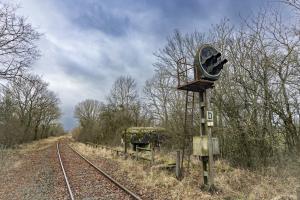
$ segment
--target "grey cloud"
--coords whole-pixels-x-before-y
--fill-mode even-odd
[[[103,7],[104,1],[89,1],[91,0],[86,1],[74,0],[70,1],[68,0],[66,1],[61,1],[59,2],[67,13],[69,18],[71,22],[77,25],[83,29],[97,29],[109,35],[118,36],[118,37],[122,36],[126,33],[128,29],[131,24],[128,17],[112,13],[110,9]]]

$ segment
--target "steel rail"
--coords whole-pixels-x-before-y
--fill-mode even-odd
[[[135,199],[138,200],[142,200],[139,196],[134,193],[119,183],[105,172],[96,166],[81,154],[70,146],[68,144],[69,148],[70,148],[78,155],[94,168],[98,171],[108,179],[116,185],[121,189],[131,196]]]
[[[67,185],[68,190],[71,200],[74,200],[74,196],[69,183],[64,167],[62,161],[59,149],[59,143],[57,143],[57,152],[60,163],[64,176],[65,181]]]

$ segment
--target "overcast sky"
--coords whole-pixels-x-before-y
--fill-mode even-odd
[[[266,4],[266,1],[260,0],[161,0],[39,0],[20,0],[15,2],[20,4],[19,13],[26,16],[29,22],[43,35],[38,45],[43,56],[34,64],[32,71],[42,76],[45,81],[49,83],[49,87],[61,98],[61,107],[63,112],[62,121],[66,129],[74,127],[76,122],[73,116],[73,108],[79,102],[85,99],[96,99],[104,102],[115,79],[121,75],[130,75],[136,79],[140,89],[146,80],[153,75],[153,63],[155,59],[153,53],[165,45],[167,36],[177,29],[183,32],[188,32],[196,30],[205,31],[212,24],[218,23],[222,18],[227,17],[234,23],[238,23],[240,14],[246,18]]]

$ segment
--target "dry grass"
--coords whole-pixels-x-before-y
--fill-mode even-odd
[[[20,156],[30,153],[34,153],[34,152],[43,150],[49,147],[54,144],[58,141],[65,138],[69,138],[71,136],[67,135],[69,136],[51,137],[29,143],[19,145],[18,147],[13,149],[9,148],[5,148],[5,146],[0,146],[0,172],[3,172],[18,168],[22,166],[22,159],[20,159]]]
[[[113,159],[120,164],[121,168],[128,176],[131,180],[136,182],[146,188],[159,188],[163,191],[168,191],[168,194],[171,199],[244,199],[252,200],[259,199],[271,199],[275,200],[284,199],[296,199],[296,186],[300,183],[298,179],[286,170],[280,172],[274,168],[267,168],[264,173],[260,172],[253,172],[248,170],[231,167],[227,162],[220,160],[215,162],[215,170],[216,174],[215,181],[218,191],[213,195],[200,189],[201,175],[201,170],[199,161],[196,159],[192,159],[190,175],[185,177],[182,181],[178,181],[175,177],[174,173],[152,167],[147,163],[143,162],[139,162],[129,159],[126,160],[121,157],[117,157],[109,150],[99,148],[95,148],[79,143],[73,143],[74,147],[86,156],[101,156],[106,158]],[[170,154],[168,159],[173,161],[174,155]],[[156,156],[160,156],[158,153]]]
[[[4,146],[0,146],[0,174],[8,171],[11,169],[19,168],[22,164],[22,162],[19,158],[19,149],[15,149],[7,148]]]
[[[267,168],[268,174],[260,172],[253,172],[248,170],[230,167],[226,162],[222,161],[216,161],[216,184],[225,192],[229,194],[233,194],[241,199],[278,199],[296,199],[296,187],[299,183],[299,179],[295,177],[291,176],[291,174],[283,171],[279,172],[279,170],[274,168]]]
[[[6,169],[7,163],[6,161],[9,156],[9,149],[8,149],[4,146],[0,146],[0,173],[5,167]]]
[[[71,138],[71,135],[66,135],[62,136],[56,137],[51,137],[44,139],[36,141],[33,141],[33,142],[20,145],[19,146],[20,153],[27,153],[33,151],[38,151],[43,150],[49,147],[54,144],[60,140],[68,138]]]

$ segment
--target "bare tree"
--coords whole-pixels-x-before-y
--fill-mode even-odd
[[[101,103],[98,101],[89,99],[82,102],[78,103],[75,107],[74,115],[78,120],[80,124],[80,129],[78,137],[78,140],[86,142],[87,141],[93,141],[97,139],[98,136],[99,138],[101,133],[99,129],[101,107],[102,107]]]
[[[121,108],[128,109],[137,103],[137,98],[138,98],[136,86],[136,82],[135,81],[132,77],[128,76],[121,76],[114,82],[109,98],[108,96],[109,103],[113,105]]]
[[[149,111],[150,109],[153,115],[154,115],[155,119],[164,125],[167,125],[168,123],[170,105],[172,102],[172,98],[174,95],[175,89],[174,91],[173,83],[170,76],[164,76],[164,74],[158,71],[154,76],[152,79],[146,81],[144,89],[144,93],[146,98],[146,103],[148,107]]]
[[[27,75],[26,79],[20,77],[11,82],[3,91],[3,99],[1,103],[2,108],[0,112],[0,122],[5,128],[4,134],[15,129],[14,133],[11,135],[5,135],[9,138],[13,139],[17,143],[33,140],[36,140],[48,136],[51,126],[56,123],[60,116],[60,111],[58,105],[59,101],[55,94],[48,90],[48,84],[42,81],[40,77],[32,75]]]
[[[52,126],[51,123],[55,122],[54,126],[57,126],[57,119],[59,119],[61,114],[60,110],[58,106],[59,102],[59,100],[56,96],[52,91],[45,90],[36,103],[34,110],[34,123],[33,121],[34,127],[34,139],[44,138],[47,137]],[[40,138],[38,135],[39,131],[40,133]]]
[[[140,103],[138,97],[136,82],[132,77],[128,76],[119,76],[114,83],[109,96],[108,97],[109,104],[115,109],[120,112],[119,114],[123,116],[123,120],[128,121],[128,125],[126,126],[133,125],[132,122],[137,126],[139,122],[140,108],[141,110]]]
[[[99,120],[101,108],[101,105],[99,101],[89,99],[82,102],[81,102],[75,106],[75,110],[74,114],[76,118],[80,121],[81,125],[83,125],[88,121],[93,120],[91,121],[95,121]]]
[[[294,8],[298,11],[300,11],[300,1],[298,0],[286,0],[282,1],[282,2]]]
[[[38,49],[35,43],[39,38],[40,34],[34,30],[31,24],[27,23],[25,17],[16,15],[17,8],[11,5],[7,4],[0,3],[0,78],[5,79],[9,79],[13,78],[17,76],[21,76],[24,71],[29,68],[33,61],[37,59],[39,55]]]

